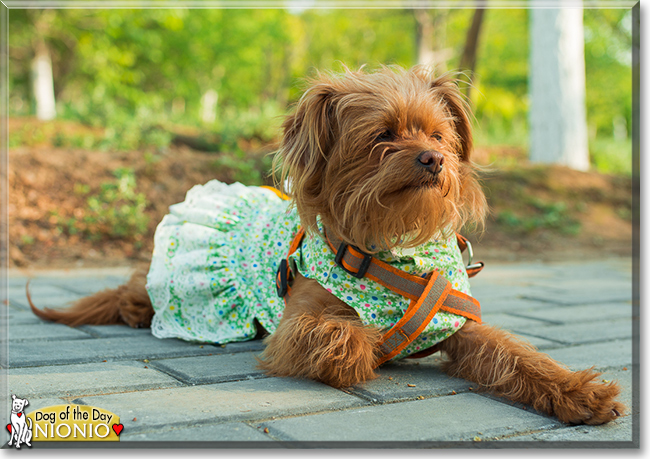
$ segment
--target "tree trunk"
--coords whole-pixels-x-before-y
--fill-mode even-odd
[[[530,160],[534,162],[562,164],[578,170],[587,170],[589,166],[585,97],[585,76],[583,10],[579,8],[566,8],[562,9],[531,9],[531,49],[530,82],[531,107],[530,114]]]
[[[44,41],[38,41],[35,51],[35,56],[32,62],[32,81],[33,91],[36,107],[36,115],[39,120],[50,120],[56,118],[55,100],[53,78],[52,63],[49,51]]]
[[[460,62],[460,68],[468,71],[466,76],[468,84],[465,91],[468,99],[470,98],[471,88],[470,84],[473,78],[476,64],[478,46],[480,33],[485,11],[485,8],[477,8],[474,13],[472,23],[468,30],[464,50]]]
[[[421,65],[435,65],[435,54],[433,48],[433,22],[430,11],[426,9],[417,9],[413,11],[416,21],[416,37],[417,63]]]
[[[218,94],[214,89],[210,89],[205,92],[201,98],[200,103],[200,116],[202,121],[207,124],[212,123],[216,120],[216,116],[218,99]]]
[[[451,49],[444,48],[446,40],[446,31],[445,26],[448,15],[448,11],[443,9],[433,9],[422,8],[413,10],[414,16],[416,20],[416,32],[417,64],[424,65],[436,70],[439,74],[446,72],[446,61],[453,53]]]

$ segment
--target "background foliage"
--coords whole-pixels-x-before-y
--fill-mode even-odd
[[[93,148],[137,149],[149,145],[163,147],[171,141],[170,131],[185,125],[216,136],[214,142],[233,146],[241,138],[269,141],[275,137],[280,116],[300,93],[302,79],[318,70],[381,64],[413,65],[416,61],[416,22],[413,12],[405,9],[333,10],[218,10],[202,9],[70,10],[11,10],[9,19],[10,69],[10,115],[29,115],[35,111],[30,89],[30,63],[39,40],[44,40],[52,54],[58,117],[106,129]],[[630,138],[632,112],[631,75],[631,11],[620,9],[588,9],[584,10],[588,121],[592,163],[602,171],[630,173]],[[529,10],[520,9],[487,10],[480,38],[472,98],[478,123],[477,143],[525,146],[527,141],[528,24]],[[457,69],[473,10],[455,9],[435,12],[445,17],[436,33],[444,37],[442,70]],[[216,120],[206,123],[200,117],[201,97],[210,89],[218,94]]]

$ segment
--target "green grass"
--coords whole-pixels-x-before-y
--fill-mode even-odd
[[[629,138],[618,140],[610,137],[606,138],[598,138],[590,140],[589,147],[591,165],[599,172],[609,174],[630,176],[632,173],[632,142]]]
[[[134,240],[136,244],[140,243],[148,228],[149,218],[144,212],[148,202],[144,194],[136,191],[137,185],[134,171],[129,168],[121,168],[114,171],[115,179],[111,181],[101,183],[99,192],[95,194],[90,194],[90,186],[82,184],[75,184],[74,189],[75,194],[86,197],[86,205],[81,210],[83,215],[81,218],[60,216],[55,212],[51,213],[55,219],[58,233],[65,233],[71,235],[80,234],[91,240],[98,241],[105,238],[116,239]]]

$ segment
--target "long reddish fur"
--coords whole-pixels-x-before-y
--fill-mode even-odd
[[[125,324],[135,328],[149,328],[154,311],[146,289],[146,271],[138,270],[132,275],[127,283],[114,289],[106,289],[76,301],[70,308],[61,310],[48,308],[38,309],[33,303],[29,290],[29,282],[26,287],[27,298],[33,313],[41,319],[68,325],[74,327],[85,324],[95,325],[106,324]]]

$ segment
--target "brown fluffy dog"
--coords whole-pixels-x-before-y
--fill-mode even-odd
[[[483,223],[487,203],[475,177],[470,157],[472,142],[469,112],[454,82],[447,77],[435,78],[421,67],[408,71],[384,68],[374,73],[346,71],[342,76],[320,76],[312,81],[293,114],[284,121],[284,137],[275,163],[297,208],[303,227],[309,232],[317,232],[317,217],[336,238],[371,252],[395,247],[412,248],[427,241],[442,230],[457,229],[467,223]],[[624,407],[613,399],[620,393],[617,385],[596,383],[597,374],[589,370],[572,372],[505,332],[468,320],[463,328],[438,346],[448,359],[443,367],[448,374],[469,380],[494,393],[528,405],[568,423],[602,424],[620,415]],[[279,327],[266,341],[262,366],[270,375],[312,378],[335,387],[346,387],[374,378],[382,330],[363,325],[357,313],[314,281],[297,275]],[[39,317],[74,325],[85,323],[126,323],[132,326],[148,326],[154,313],[146,291],[144,273],[138,273],[125,285],[82,300],[70,310],[61,312],[32,308]]]

